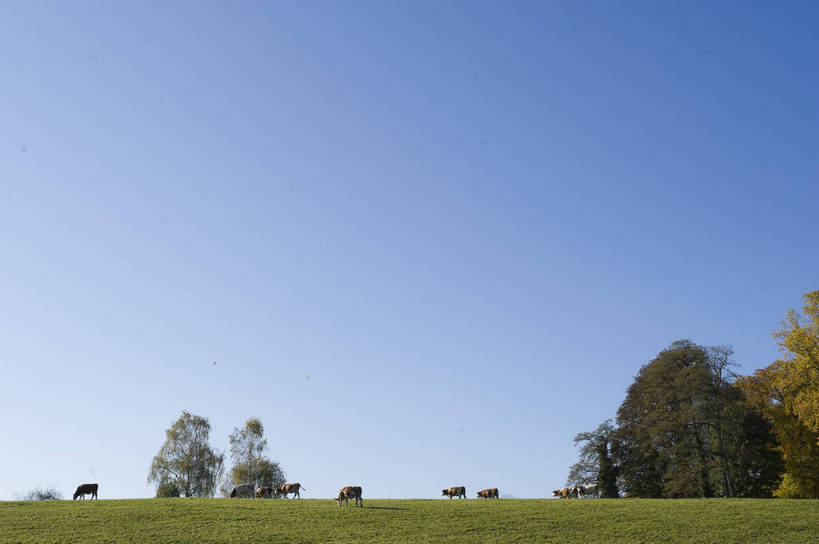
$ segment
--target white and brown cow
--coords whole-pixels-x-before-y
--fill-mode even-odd
[[[442,496],[446,496],[450,499],[453,497],[462,498],[466,499],[466,492],[464,486],[457,486],[447,489],[442,489]]]
[[[337,498],[338,506],[342,506],[342,500],[347,506],[349,498],[353,498],[355,502],[353,506],[359,506],[363,507],[362,488],[359,486],[346,486],[341,489]]]
[[[266,497],[269,498],[273,497],[276,492],[276,488],[272,487],[259,487],[255,493],[255,498],[262,498]]]
[[[578,494],[577,488],[573,487],[569,488],[564,488],[557,490],[553,490],[553,497],[562,498],[577,498]]]
[[[477,498],[483,498],[487,499],[492,498],[499,498],[499,493],[497,488],[488,488],[477,492]]]
[[[293,493],[295,498],[300,498],[300,490],[302,489],[307,490],[299,483],[288,483],[280,485],[276,489],[276,495],[278,496],[283,495],[286,500],[288,493]]]
[[[576,486],[577,495],[581,498],[585,498],[589,497],[591,498],[595,498],[599,496],[599,489],[597,484],[593,484],[589,485],[582,485]]]

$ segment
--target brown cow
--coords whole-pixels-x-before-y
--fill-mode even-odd
[[[568,488],[561,488],[563,489],[555,490],[553,492],[553,497],[562,498],[568,498],[572,497],[572,489]],[[576,494],[574,494],[574,497],[576,497]]]
[[[276,492],[276,488],[272,487],[259,487],[255,492],[255,498],[261,498],[265,497],[269,498],[273,497],[275,492]]]
[[[442,490],[442,496],[448,496],[450,500],[454,496],[458,498],[466,498],[466,492],[464,486],[457,486]]]
[[[497,488],[489,488],[480,491],[476,494],[478,498],[483,498],[487,499],[492,498],[499,498],[499,493]]]
[[[73,500],[75,500],[79,497],[84,500],[86,494],[90,494],[92,499],[97,498],[98,488],[99,487],[97,483],[91,484],[83,484],[79,485],[73,495]]]
[[[282,494],[286,500],[288,493],[293,493],[295,498],[300,498],[300,489],[307,490],[299,483],[289,483],[280,485],[276,489],[277,496]]]
[[[348,505],[349,498],[354,498],[355,501],[354,506],[359,506],[363,507],[362,488],[359,486],[346,486],[341,489],[337,498],[339,508],[344,500],[345,506]]]

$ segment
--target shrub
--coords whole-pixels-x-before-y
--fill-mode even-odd
[[[156,494],[156,498],[171,498],[180,497],[180,492],[178,486],[173,482],[168,482],[158,486]]]

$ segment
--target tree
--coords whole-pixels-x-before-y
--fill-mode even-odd
[[[761,418],[770,426],[778,441],[778,448],[784,460],[784,478],[775,493],[779,497],[796,498],[819,498],[819,428],[819,291],[812,291],[803,296],[805,303],[802,315],[790,309],[781,329],[773,334],[785,356],[751,375],[737,380],[736,385],[744,394]]]
[[[819,290],[803,294],[805,302],[802,316],[793,310],[789,310],[787,318],[783,323],[783,328],[774,334],[785,357],[777,362],[776,371],[773,376],[775,386],[781,391],[783,399],[789,410],[803,422],[805,426],[815,433],[819,433]]]
[[[267,447],[267,441],[264,437],[264,427],[259,419],[251,417],[246,422],[242,429],[235,428],[230,437],[230,449],[233,466],[230,472],[230,480],[233,485],[252,483],[257,487],[264,487],[277,486],[285,483],[285,475],[278,462],[271,461],[265,454]],[[229,491],[226,486],[222,491]]]
[[[609,419],[600,425],[596,430],[577,434],[574,439],[575,446],[580,446],[580,453],[579,460],[570,469],[568,480],[569,486],[596,484],[602,498],[615,498],[619,496],[617,488],[617,470],[612,460],[610,448],[615,431]]]
[[[770,425],[777,439],[777,445],[784,462],[784,477],[774,494],[784,498],[819,498],[819,434],[810,429],[793,411],[788,398],[778,385],[782,362],[778,361],[765,368],[757,370],[753,375],[743,377],[737,380],[736,385],[744,394],[759,416]]]
[[[772,482],[778,482],[781,470],[775,451],[776,441],[769,427],[755,415],[740,390],[732,385],[734,378],[730,348],[698,346],[687,339],[674,343],[641,369],[618,412],[618,426],[612,449],[624,489],[635,495],[646,497],[764,496],[770,492]]]
[[[166,484],[173,483],[184,497],[206,497],[213,496],[217,483],[223,474],[224,456],[218,450],[212,449],[209,444],[210,425],[207,419],[184,411],[181,416],[166,432],[166,441],[153,459],[147,481],[156,483],[158,488]]]

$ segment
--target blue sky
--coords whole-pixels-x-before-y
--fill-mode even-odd
[[[212,2],[54,3],[0,2],[0,282],[0,500],[39,486],[55,485],[67,495],[80,482],[99,482],[101,499],[152,496],[146,473],[170,423],[185,409],[211,419],[213,445],[226,450],[229,431],[254,415],[267,426],[271,456],[314,497],[333,497],[341,485],[360,484],[369,497],[433,497],[450,485],[493,487],[517,497],[541,497],[562,484],[576,455],[571,437],[612,417],[637,369],[675,339],[733,346],[740,372],[750,372],[778,357],[771,333],[805,292],[819,287],[819,195],[818,8],[810,3],[618,2]]]

